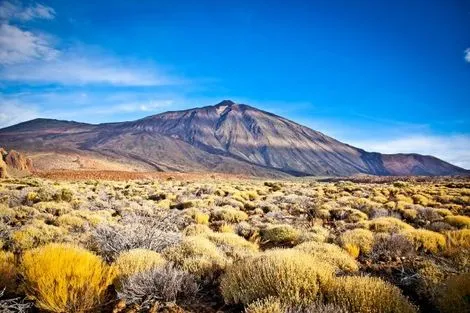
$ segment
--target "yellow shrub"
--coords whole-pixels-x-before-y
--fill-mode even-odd
[[[353,249],[351,247],[354,246],[358,248],[358,254],[360,253],[367,254],[372,250],[372,246],[374,241],[373,233],[369,230],[357,228],[358,229],[349,230],[341,234],[339,238],[342,247],[349,251],[349,249]]]
[[[360,249],[358,245],[350,243],[346,244],[343,247],[352,257],[356,259],[359,257],[360,253]]]
[[[352,276],[336,278],[333,283],[329,285],[326,294],[327,300],[340,306],[346,308],[349,312],[362,313],[414,313],[418,310],[403,296],[401,292],[397,287],[378,278],[372,277],[357,277]]]
[[[295,247],[294,249],[304,252],[308,254],[313,257],[316,261],[321,262],[327,263],[333,266],[337,269],[345,271],[358,271],[358,265],[355,259],[344,250],[340,247],[333,244],[326,243],[320,242],[305,242]]]
[[[444,248],[446,244],[446,240],[445,236],[439,233],[424,229],[414,229],[410,230],[403,231],[403,235],[412,243],[416,250],[420,250],[421,249],[428,252],[436,253]]]
[[[419,295],[423,298],[431,300],[435,300],[437,295],[437,291],[440,285],[445,277],[445,273],[441,270],[437,264],[431,261],[425,261],[417,271],[418,283],[416,290]]]
[[[228,224],[224,223],[225,224],[220,225],[218,229],[219,232],[226,233],[234,233],[234,226],[232,224]]]
[[[437,299],[438,305],[440,312],[444,313],[465,312],[470,312],[470,273],[465,273],[455,276],[451,277],[443,284],[442,289]]]
[[[168,248],[163,251],[163,256],[169,261],[173,262],[178,266],[187,271],[199,277],[210,276],[214,272],[219,271],[224,268],[227,262],[224,254],[217,247],[217,246],[208,239],[200,235],[201,236],[191,236],[184,238],[180,244],[176,246]]]
[[[61,241],[66,233],[65,229],[51,225],[46,225],[43,221],[39,220],[35,220],[32,224],[28,224],[17,230],[12,233],[12,240],[14,245],[17,249],[24,250],[29,249],[52,242]]]
[[[223,207],[217,209],[213,211],[211,215],[211,219],[216,220],[220,220],[225,221],[231,223],[235,223],[243,221],[248,219],[248,215],[244,212],[230,207]]]
[[[0,293],[5,287],[7,292],[14,292],[16,288],[16,282],[17,274],[14,257],[13,253],[10,252],[0,251]]]
[[[263,241],[275,243],[292,243],[298,240],[301,233],[290,225],[286,224],[281,224],[279,225],[271,225],[262,230],[260,233]]]
[[[470,217],[466,216],[458,215],[454,216],[446,216],[444,220],[449,224],[456,227],[461,228],[470,228]]]
[[[255,244],[246,240],[242,237],[239,236],[233,233],[209,233],[205,235],[222,251],[229,257],[235,259],[239,259],[247,256],[252,255],[258,251],[258,246]]]
[[[274,297],[268,297],[263,299],[255,301],[248,306],[245,311],[245,313],[285,313],[286,311],[279,299]]]
[[[469,249],[470,247],[470,229],[461,229],[463,230],[459,230],[446,232],[447,244],[448,248],[453,249]]]
[[[410,208],[406,209],[403,209],[402,213],[404,218],[408,220],[412,220],[416,219],[418,215],[418,211],[415,209]]]
[[[280,249],[273,249],[261,254],[251,257],[246,258],[234,264],[228,268],[221,281],[221,292],[224,298],[227,303],[239,303],[248,304],[258,299],[262,299],[271,296],[276,297],[288,303],[308,304],[319,297],[322,289],[332,281],[332,275],[333,269],[327,264],[319,262],[310,256],[302,252],[291,249],[284,250]]]
[[[34,206],[38,211],[52,214],[58,216],[67,213],[71,211],[71,205],[68,203],[64,202],[60,203],[52,201],[48,202],[40,202],[34,205]]]
[[[430,203],[429,199],[425,196],[420,194],[415,194],[417,195],[413,195],[412,198],[415,204],[420,204],[418,205],[426,206]]]
[[[209,222],[209,215],[201,212],[196,212],[194,215],[194,219],[197,224],[207,225]]]
[[[102,302],[107,287],[111,284],[114,277],[114,270],[108,266],[97,256],[83,248],[62,244],[50,244],[45,246],[28,251],[24,255],[22,260],[21,271],[25,281],[25,289],[29,298],[36,301],[36,306],[41,309],[53,312],[85,312],[93,309]]]
[[[375,232],[396,232],[401,230],[405,230],[412,229],[414,228],[410,225],[396,218],[392,217],[379,217],[368,222],[369,229]]]
[[[183,230],[184,235],[189,236],[194,236],[206,233],[211,233],[212,231],[207,225],[197,224],[192,224],[188,226]]]
[[[69,230],[82,230],[83,228],[86,224],[86,220],[78,216],[77,216],[70,214],[65,214],[63,215],[58,217],[56,221],[55,220],[55,224],[61,227],[63,227]]]
[[[164,258],[158,253],[154,251],[146,249],[134,249],[120,253],[115,263],[116,268],[119,276],[127,276],[153,268],[162,265],[166,262]]]

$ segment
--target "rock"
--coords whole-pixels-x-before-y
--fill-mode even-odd
[[[9,176],[7,172],[7,166],[3,159],[4,158],[0,158],[0,178],[8,178]]]
[[[22,171],[32,171],[33,169],[33,165],[31,160],[22,154],[18,152],[15,150],[10,150],[6,156],[5,156],[4,160],[7,166],[11,168],[16,169]]]

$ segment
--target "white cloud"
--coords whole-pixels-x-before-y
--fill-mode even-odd
[[[0,98],[0,128],[6,127],[12,125],[39,117],[40,113],[38,111],[35,107],[30,105],[26,105],[16,100],[9,100]]]
[[[13,64],[0,70],[0,79],[7,81],[20,82],[34,84],[45,84],[76,85],[101,84],[119,86],[159,86],[179,84],[183,81],[159,72],[155,67],[138,64],[128,63],[119,59],[105,55],[78,55],[71,51],[62,51],[59,56],[51,60],[40,60],[33,62],[18,64]]]
[[[24,21],[22,22],[29,21],[35,19],[54,19],[55,15],[55,10],[52,8],[38,3],[34,3],[30,6],[25,7],[18,1],[10,2],[12,1],[5,1],[0,4],[0,19],[9,21],[12,20]]]
[[[467,48],[465,51],[465,60],[470,63],[470,48]]]
[[[56,39],[48,34],[26,30],[21,27],[12,24],[13,21],[26,21],[38,18],[52,19],[56,13],[53,9],[37,3],[27,7],[15,2],[7,2],[0,4],[0,81],[7,82],[41,85],[53,84],[74,86],[81,85],[142,86],[163,86],[181,84],[183,80],[174,78],[160,71],[153,65],[140,62],[129,62],[122,58],[117,58],[101,51],[96,53],[96,48],[77,44],[71,47],[59,49],[55,43]]]
[[[22,30],[15,26],[7,24],[0,24],[0,65],[10,65],[38,60],[53,60],[59,53],[57,50],[51,46],[50,37],[40,34],[35,34],[31,32]]]
[[[425,155],[431,155],[437,157],[450,163],[470,170],[470,135],[462,134],[457,135],[417,135],[400,137],[388,140],[384,139],[378,139],[351,141],[347,143],[364,149],[368,151],[379,152],[388,154],[393,153],[417,153]]]

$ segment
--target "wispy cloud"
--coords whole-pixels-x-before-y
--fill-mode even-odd
[[[93,85],[91,84],[118,86],[163,86],[187,83],[187,81],[164,72],[155,65],[144,62],[129,61],[125,58],[113,56],[112,54],[84,44],[77,44],[69,45],[65,42],[58,44],[59,39],[44,32],[23,29],[25,21],[39,18],[46,19],[54,19],[55,11],[51,8],[35,3],[27,7],[15,2],[6,1],[0,7],[0,80],[6,83],[11,82],[16,84],[43,85],[53,84],[60,85]]]
[[[0,24],[0,65],[10,65],[19,64],[36,60],[49,61],[57,57],[59,53],[51,44],[50,37],[42,34],[35,34],[31,32],[22,30],[15,26],[8,24]]]
[[[137,63],[128,62],[105,54],[101,55],[79,54],[72,50],[62,51],[53,59],[44,59],[26,63],[13,64],[0,70],[0,79],[7,81],[34,84],[82,85],[93,84],[101,84],[117,86],[162,86],[184,83],[183,79],[175,78],[158,70],[154,67],[150,65],[145,66]]]
[[[29,6],[24,6],[18,1],[5,1],[0,4],[0,19],[9,21],[10,20],[29,21],[35,19],[54,19],[56,13],[54,9],[48,6],[43,5],[39,3],[33,3]]]
[[[470,48],[467,48],[465,51],[464,56],[465,60],[470,63]]]
[[[5,99],[0,96],[0,128],[12,125],[39,117],[40,113],[34,105],[21,103],[21,102],[15,99]]]

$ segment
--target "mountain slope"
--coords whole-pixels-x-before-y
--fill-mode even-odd
[[[469,172],[433,157],[410,154],[384,155],[377,153],[370,153],[340,142],[317,131],[308,128],[276,115],[245,105],[226,100],[216,105],[182,111],[168,112],[129,122],[94,125],[73,122],[39,119],[19,124],[0,130],[0,145],[26,151],[30,153],[51,152],[62,155],[69,154],[123,164],[132,164],[131,169],[138,170],[182,171],[214,171],[234,173],[242,173],[258,176],[315,175],[331,175],[344,176],[357,174],[392,175],[450,175],[465,174]]]

